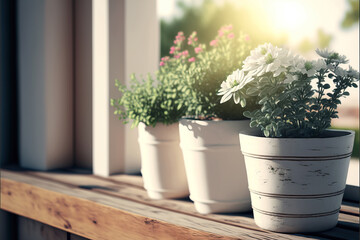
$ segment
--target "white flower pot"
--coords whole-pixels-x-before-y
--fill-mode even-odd
[[[147,191],[150,198],[155,199],[176,198],[187,197],[189,194],[182,153],[179,144],[179,136],[178,123],[170,125],[166,125],[158,123],[155,127],[147,126],[141,122],[138,127],[138,140],[140,148],[141,158],[141,171],[144,183],[144,187]]]
[[[249,211],[251,207],[245,168],[244,159],[238,146],[239,142],[238,133],[240,130],[249,129],[249,121],[245,120],[237,121],[212,121],[181,119],[179,124],[181,146],[184,156],[186,172],[188,180],[191,200],[194,201],[195,207],[197,211],[204,214],[220,212],[234,212]]]
[[[315,232],[322,231],[332,228],[337,224],[338,216],[346,183],[347,172],[354,141],[354,132],[329,130],[323,138],[269,138],[261,137],[253,132],[240,133],[241,150],[245,157],[250,192],[255,221],[258,226],[265,229],[278,232]]]

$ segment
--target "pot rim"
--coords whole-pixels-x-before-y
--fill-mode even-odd
[[[231,122],[246,121],[250,121],[250,119],[233,120],[215,119],[213,120],[203,119],[187,118],[183,117],[185,118],[181,118],[180,117],[179,122],[184,120],[189,121],[194,121],[209,122]]]
[[[313,137],[277,137],[279,138],[274,137],[270,137],[260,136],[259,134],[261,133],[259,129],[253,129],[249,131],[243,130],[239,132],[239,135],[255,138],[260,139],[274,139],[281,141],[281,140],[285,141],[298,140],[302,139],[303,140],[307,140],[314,139],[318,140],[323,139],[328,139],[344,137],[351,137],[355,135],[355,131],[351,130],[341,129],[326,129],[324,132],[329,134],[334,133],[339,133],[334,136]]]

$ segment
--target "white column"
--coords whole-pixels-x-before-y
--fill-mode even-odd
[[[18,52],[19,106],[19,154],[21,166],[34,169],[45,170],[70,166],[73,159],[73,67],[72,0],[18,0]]]
[[[156,71],[159,57],[159,28],[156,13],[156,0],[93,0],[93,121],[93,170],[95,174],[107,176],[113,173],[126,172],[139,172],[140,168],[140,157],[137,140],[137,131],[122,124],[113,114],[114,110],[110,105],[110,98],[115,98],[119,97],[118,91],[114,84],[117,77],[121,82],[127,83],[131,73],[144,74]]]

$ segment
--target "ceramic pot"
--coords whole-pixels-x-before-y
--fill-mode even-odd
[[[189,196],[189,194],[182,153],[179,144],[179,132],[178,123],[167,125],[158,123],[155,127],[147,126],[141,122],[138,127],[138,140],[140,148],[141,158],[141,171],[144,183],[144,187],[147,191],[150,198],[155,199],[180,198]]]
[[[238,133],[240,130],[249,129],[249,121],[245,120],[233,121],[211,121],[199,120],[181,119],[179,125],[181,148],[183,152],[186,172],[188,180],[191,200],[194,201],[195,207],[197,211],[204,214],[222,212],[239,212],[251,210],[250,197],[246,175],[244,159],[238,146],[239,142]]]
[[[337,224],[339,211],[346,183],[349,162],[353,147],[354,137],[354,131],[343,131],[329,130],[320,138],[270,138],[260,137],[255,132],[240,133],[241,150],[245,157],[246,166],[253,211],[256,224],[260,227],[271,231],[292,233],[301,232],[315,232],[322,231],[332,228]]]

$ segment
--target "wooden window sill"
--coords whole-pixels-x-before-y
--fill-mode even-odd
[[[338,225],[334,229],[324,232],[313,234],[287,234],[275,233],[263,230],[256,226],[251,213],[221,214],[214,214],[202,215],[196,212],[192,203],[189,199],[170,200],[152,200],[148,198],[140,176],[130,175],[116,175],[106,178],[73,170],[52,172],[42,172],[17,169],[1,169],[1,209],[17,214],[90,239],[213,239],[359,239],[359,207],[357,203],[343,202],[340,212]]]

